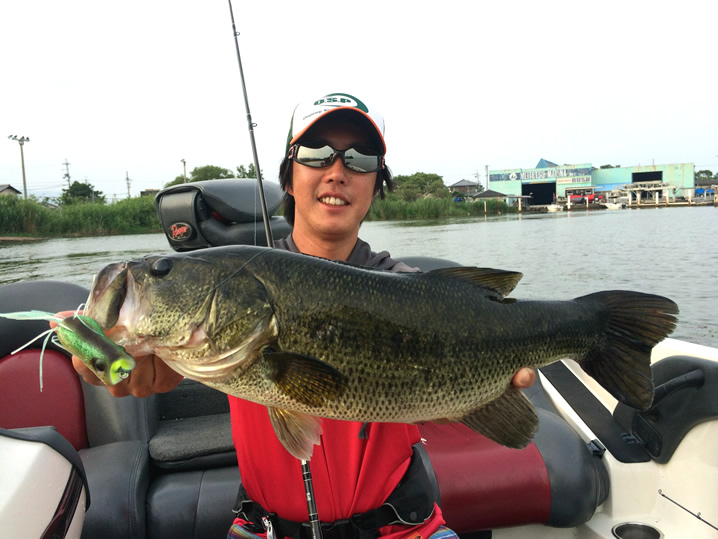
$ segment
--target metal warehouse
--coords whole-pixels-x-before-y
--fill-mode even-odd
[[[531,196],[531,205],[550,204],[573,195],[601,195],[606,198],[615,197],[620,194],[629,198],[649,198],[659,194],[664,198],[694,197],[695,188],[694,179],[695,175],[694,164],[690,163],[596,169],[589,163],[582,164],[560,165],[541,159],[534,169],[514,169],[489,171],[489,183],[486,187],[504,194],[508,197]]]

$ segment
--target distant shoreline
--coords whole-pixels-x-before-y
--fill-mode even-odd
[[[30,237],[22,236],[0,236],[0,242],[23,241],[37,241],[49,238]]]

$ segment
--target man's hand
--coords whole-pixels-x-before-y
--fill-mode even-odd
[[[111,395],[118,397],[132,395],[136,397],[146,397],[153,394],[168,392],[178,385],[184,377],[177,373],[169,367],[158,357],[154,355],[135,357],[136,366],[131,372],[128,378],[113,386],[106,386]],[[98,386],[105,385],[79,357],[73,356],[72,361],[74,368],[87,383]],[[76,311],[64,311],[56,314],[61,317],[73,316]],[[51,327],[55,327],[57,323],[51,322]]]
[[[516,387],[522,389],[530,387],[535,381],[536,375],[534,370],[529,368],[522,368],[516,373],[512,379],[512,384]]]
[[[179,384],[183,377],[170,368],[158,357],[154,355],[150,355],[136,359],[137,365],[131,372],[128,378],[113,386],[107,386],[108,391],[115,397],[121,397],[131,395],[141,398],[157,393],[162,393],[170,391]],[[104,385],[86,365],[77,357],[73,355],[72,360],[74,368],[83,378],[89,384],[100,386]]]

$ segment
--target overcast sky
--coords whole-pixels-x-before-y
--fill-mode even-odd
[[[718,3],[709,0],[596,2],[416,1],[295,2],[234,0],[233,5],[260,163],[266,180],[275,180],[294,106],[303,97],[316,98],[331,92],[348,92],[380,109],[386,119],[387,162],[395,174],[437,173],[449,184],[478,176],[483,184],[485,169],[533,168],[542,157],[560,164],[635,165],[694,163],[697,169],[718,170],[718,33]],[[232,169],[253,161],[227,0],[127,0],[112,3],[94,0],[4,1],[0,6],[0,182],[22,189],[19,143],[6,139],[8,135],[28,136],[25,153],[28,194],[57,197],[65,186],[63,161],[69,160],[71,180],[87,181],[110,198],[127,196],[126,174],[134,197],[143,189],[159,188],[183,173],[182,158],[188,169],[209,164]]]

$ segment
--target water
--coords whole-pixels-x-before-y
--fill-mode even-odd
[[[394,256],[424,255],[450,259],[465,264],[521,271],[524,277],[512,295],[517,298],[565,299],[605,289],[629,289],[665,295],[677,302],[681,310],[678,327],[672,337],[718,348],[718,209],[711,207],[676,208],[513,215],[447,221],[391,222],[365,222],[360,234],[375,250],[386,249]],[[163,234],[63,239],[0,245],[0,284],[22,280],[56,278],[90,287],[93,273],[106,264],[137,256],[171,250]]]

